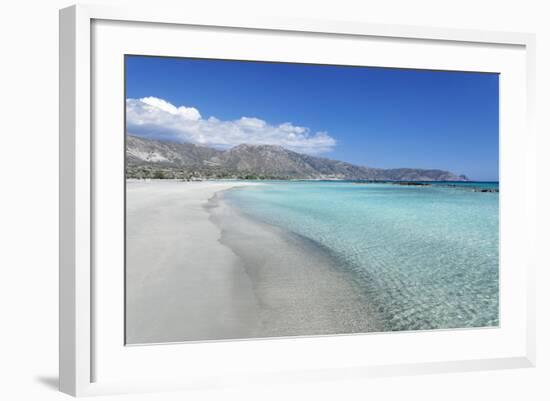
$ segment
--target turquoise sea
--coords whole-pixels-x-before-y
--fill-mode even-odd
[[[286,230],[312,241],[335,258],[338,268],[348,271],[350,279],[356,282],[364,292],[381,325],[381,331],[498,326],[499,320],[499,192],[480,192],[484,190],[498,190],[498,183],[467,182],[463,183],[436,182],[426,186],[403,186],[390,183],[367,183],[332,181],[274,181],[258,186],[236,188],[226,192],[225,200],[250,217]]]

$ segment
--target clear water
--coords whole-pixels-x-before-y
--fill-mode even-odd
[[[293,232],[314,241],[336,258],[339,268],[348,270],[352,279],[364,290],[382,325],[381,331],[495,326],[499,324],[499,193],[477,192],[473,188],[498,189],[498,183],[455,183],[454,188],[443,182],[421,187],[374,183],[332,182],[270,182],[260,186],[237,188],[226,193],[226,199],[249,216]]]

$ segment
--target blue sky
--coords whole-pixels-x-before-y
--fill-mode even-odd
[[[245,142],[278,144],[297,151],[373,167],[390,168],[397,167],[440,168],[478,180],[498,180],[498,75],[493,74],[334,66],[126,56],[126,96],[128,133],[165,140],[184,141],[224,148]]]

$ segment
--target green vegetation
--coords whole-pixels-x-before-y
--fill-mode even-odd
[[[162,167],[150,165],[138,165],[140,166],[129,165],[126,170],[126,178],[131,179],[175,179],[187,181],[195,181],[213,179],[227,179],[250,180],[269,180],[278,179],[283,180],[290,179],[293,177],[267,174],[260,174],[247,171],[232,171],[227,169],[214,166],[201,166],[182,168],[166,167]]]

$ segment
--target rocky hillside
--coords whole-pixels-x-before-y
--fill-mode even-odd
[[[159,141],[140,138],[135,136],[127,135],[126,142],[126,149],[127,161],[129,165],[133,165],[147,163],[155,163],[170,166],[184,166],[201,165],[205,161],[222,154],[223,152],[212,148],[186,143],[180,143]]]
[[[128,135],[126,144],[127,164],[127,176],[137,178],[153,177],[162,178],[257,178],[300,179],[332,179],[365,180],[422,181],[459,181],[468,179],[464,176],[459,176],[447,171],[434,169],[428,170],[408,168],[390,169],[380,169],[354,165],[349,163],[297,153],[276,145],[253,145],[243,144],[224,151],[203,146],[151,140]]]

